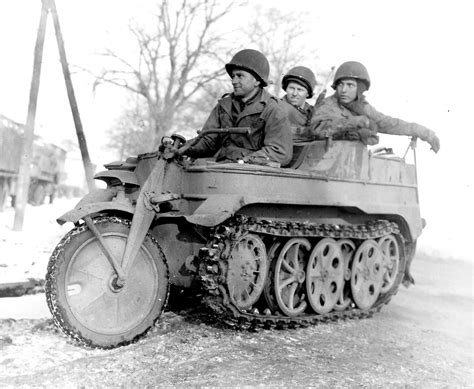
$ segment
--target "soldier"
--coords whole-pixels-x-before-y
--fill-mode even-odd
[[[282,79],[282,87],[286,94],[282,99],[289,119],[294,141],[306,140],[304,135],[306,127],[311,123],[312,106],[305,101],[313,97],[313,90],[317,83],[314,73],[308,68],[303,66],[296,66],[288,71]]]
[[[440,142],[434,131],[418,124],[406,122],[380,113],[365,100],[364,92],[370,88],[370,78],[365,66],[358,62],[350,61],[344,63],[337,69],[332,87],[337,93],[324,99],[321,105],[314,110],[311,127],[314,137],[319,138],[330,132],[334,139],[359,139],[366,144],[378,144],[377,132],[395,135],[415,136],[429,143],[434,152],[439,152]]]
[[[216,156],[216,161],[243,161],[248,163],[265,164],[278,164],[284,167],[292,158],[292,142],[288,119],[285,111],[278,99],[262,88],[268,85],[269,67],[268,59],[260,52],[250,49],[244,49],[235,54],[229,63],[225,65],[225,69],[231,78],[234,92],[223,96],[212,111],[203,128],[250,127],[251,131],[250,135],[233,134],[211,134],[205,136],[184,153],[192,158]]]

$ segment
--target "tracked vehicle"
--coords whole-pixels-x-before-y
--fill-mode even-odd
[[[185,288],[198,288],[207,307],[224,322],[243,328],[284,328],[310,325],[334,319],[367,317],[380,309],[397,291],[401,283],[411,284],[409,265],[415,253],[416,241],[422,232],[423,220],[420,216],[417,190],[416,167],[386,150],[371,152],[361,143],[353,141],[318,141],[295,145],[293,161],[287,168],[237,163],[218,163],[208,160],[191,161],[171,151],[182,147],[182,138],[175,136],[163,146],[161,151],[130,158],[123,162],[106,165],[107,170],[96,175],[108,187],[88,194],[69,212],[59,218],[58,223],[72,222],[75,226],[60,242],[51,256],[46,277],[46,297],[55,323],[66,335],[89,347],[111,348],[132,343],[154,325],[167,303],[170,285]],[[214,131],[242,131],[241,128]]]

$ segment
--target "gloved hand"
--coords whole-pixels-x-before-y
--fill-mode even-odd
[[[431,149],[436,153],[439,151],[440,147],[440,141],[438,137],[436,136],[435,132],[423,126],[416,124],[414,125],[416,126],[413,134],[422,140],[427,142],[431,145]]]
[[[379,138],[376,133],[367,128],[360,128],[360,129],[339,133],[335,135],[334,139],[339,139],[355,141],[360,141],[366,145],[374,145],[379,143]]]
[[[348,121],[350,126],[356,128],[369,128],[370,122],[369,118],[368,117],[364,115],[359,115],[361,116],[354,116],[349,118]]]
[[[371,129],[365,128],[360,128],[358,131],[360,138],[361,142],[365,144],[366,145],[374,145],[379,143],[379,138],[376,132],[369,130]]]
[[[356,141],[360,140],[360,136],[358,132],[359,131],[353,130],[351,131],[347,131],[343,133],[339,134],[334,138],[336,139],[340,139],[347,140]]]
[[[439,151],[440,147],[440,141],[438,137],[436,135],[434,131],[427,129],[427,132],[426,130],[423,138],[419,137],[423,140],[427,142],[431,145],[431,149],[436,153]]]

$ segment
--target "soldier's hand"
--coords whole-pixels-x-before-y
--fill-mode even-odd
[[[433,131],[432,133],[427,140],[427,142],[431,145],[431,149],[436,153],[439,151],[440,147],[440,141],[439,139]]]
[[[361,142],[365,144],[366,145],[374,145],[379,143],[379,138],[376,132],[369,130],[371,129],[366,128],[362,128],[358,130],[360,137]]]
[[[422,134],[421,133],[420,139],[427,142],[431,145],[431,149],[436,153],[439,151],[440,147],[440,141],[435,132],[429,129],[425,128],[425,129]]]
[[[370,121],[368,117],[363,115],[359,116],[354,117],[355,122],[355,126],[359,128],[369,128],[370,124]]]

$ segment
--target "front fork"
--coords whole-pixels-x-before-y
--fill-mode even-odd
[[[124,253],[122,258],[115,257],[103,237],[95,226],[90,216],[85,216],[84,220],[89,229],[96,238],[102,251],[117,274],[116,287],[123,287],[126,282],[128,271],[132,266],[154,218],[156,213],[155,209],[160,200],[153,196],[154,192],[157,188],[162,188],[166,167],[168,162],[161,158],[156,161],[156,163],[140,191],[133,216],[131,226]]]

